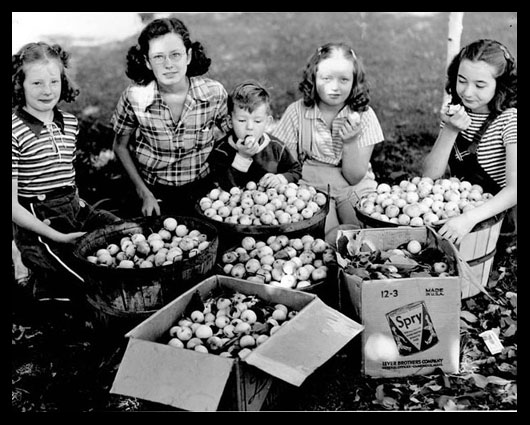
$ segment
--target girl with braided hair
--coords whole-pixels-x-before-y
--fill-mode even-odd
[[[435,179],[442,177],[448,168],[451,175],[481,186],[485,192],[491,193],[493,197],[486,202],[457,216],[448,219],[438,233],[456,243],[460,243],[465,235],[472,231],[476,224],[512,208],[516,209],[517,199],[517,68],[515,59],[505,46],[498,41],[486,39],[480,39],[462,48],[449,65],[447,73],[446,91],[452,98],[450,104],[442,106],[441,115],[441,129],[432,149],[425,159],[424,164],[423,175]]]

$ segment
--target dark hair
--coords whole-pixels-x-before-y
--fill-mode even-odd
[[[517,68],[515,60],[506,47],[497,41],[486,39],[480,39],[462,48],[458,54],[454,57],[449,66],[447,71],[446,92],[451,95],[453,104],[460,104],[461,100],[457,93],[456,88],[460,63],[465,59],[472,61],[483,61],[489,64],[495,68],[497,72],[495,77],[496,81],[496,92],[488,107],[492,113],[499,114],[506,109],[510,107],[517,107]]]
[[[150,41],[157,38],[170,33],[174,33],[180,36],[183,41],[186,51],[191,50],[192,57],[186,73],[188,77],[196,76],[205,74],[208,70],[212,60],[206,56],[204,48],[200,42],[192,42],[187,28],[182,21],[176,18],[160,18],[152,21],[143,29],[138,38],[138,44],[130,48],[127,54],[127,62],[126,75],[137,84],[146,85],[155,79],[153,72],[147,68],[146,61],[148,54]]]
[[[247,80],[237,85],[231,92],[227,100],[228,115],[232,113],[235,106],[239,107],[252,113],[254,109],[263,104],[267,105],[267,113],[271,114],[270,105],[270,95],[266,88],[258,82],[251,80]]]
[[[12,107],[20,106],[24,106],[26,102],[23,85],[25,78],[24,66],[34,62],[55,60],[59,62],[61,69],[61,92],[59,101],[72,102],[79,95],[80,91],[67,74],[66,70],[68,66],[70,55],[57,44],[52,45],[42,42],[33,42],[23,46],[16,54],[12,55]]]
[[[303,78],[299,85],[299,90],[302,92],[304,105],[308,107],[312,107],[320,100],[316,88],[316,74],[318,65],[321,61],[330,57],[334,51],[341,51],[345,58],[352,60],[354,67],[352,90],[345,103],[353,110],[362,111],[366,110],[369,102],[369,88],[365,78],[365,72],[361,61],[355,54],[352,48],[344,42],[337,43],[328,43],[320,47],[313,53],[303,71]]]

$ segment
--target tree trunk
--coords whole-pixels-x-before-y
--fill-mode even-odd
[[[458,54],[460,50],[460,46],[461,36],[463,28],[463,24],[462,24],[464,12],[449,12],[448,30],[447,53],[446,67],[446,71],[449,65],[454,57]],[[443,105],[450,101],[450,97],[444,90],[444,94]]]

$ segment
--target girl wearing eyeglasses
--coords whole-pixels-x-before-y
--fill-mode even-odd
[[[156,19],[148,24],[140,34],[137,44],[128,50],[126,75],[133,81],[121,95],[111,120],[115,132],[114,149],[132,182],[141,202],[141,213],[146,216],[165,214],[192,215],[196,198],[207,191],[210,184],[210,172],[207,160],[216,139],[221,138],[227,132],[227,92],[221,83],[202,76],[208,71],[211,61],[206,55],[201,42],[191,41],[189,32],[183,22],[175,18]]]

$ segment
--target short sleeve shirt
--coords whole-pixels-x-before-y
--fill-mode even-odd
[[[180,119],[175,122],[167,105],[161,96],[155,80],[145,86],[131,85],[125,90],[119,100],[111,120],[114,131],[119,135],[136,133],[135,140],[131,141],[130,148],[133,152],[140,172],[146,183],[179,186],[192,182],[209,174],[207,159],[213,148],[216,131],[226,132],[227,98],[226,90],[219,82],[203,77],[190,77],[190,85]]]
[[[74,115],[58,109],[54,109],[54,118],[52,123],[46,124],[21,108],[17,108],[12,114],[12,178],[17,180],[19,197],[31,197],[67,186],[75,186],[75,173],[74,162],[76,151],[76,142],[79,131],[78,120]]]
[[[343,108],[334,119],[330,130],[324,120],[321,112],[317,105],[311,108],[304,107],[302,98],[288,106],[277,126],[273,129],[272,134],[285,142],[293,155],[297,158],[297,149],[301,128],[301,119],[306,120],[310,124],[313,142],[308,157],[323,163],[336,166],[340,164],[342,159],[343,143],[339,133],[345,120],[352,111],[347,107]],[[365,147],[379,143],[384,140],[382,129],[375,113],[369,106],[366,111],[361,113],[361,132],[358,139],[359,147]]]
[[[493,180],[503,188],[506,184],[506,145],[517,143],[517,108],[509,108],[501,113],[489,126],[483,135],[477,147],[477,160],[480,165]],[[461,132],[462,137],[471,143],[475,135],[488,117],[488,113],[477,113],[468,111],[471,122],[468,128]],[[467,150],[461,152],[454,149],[452,154],[462,158],[470,154]],[[444,125],[442,121],[441,128]]]

